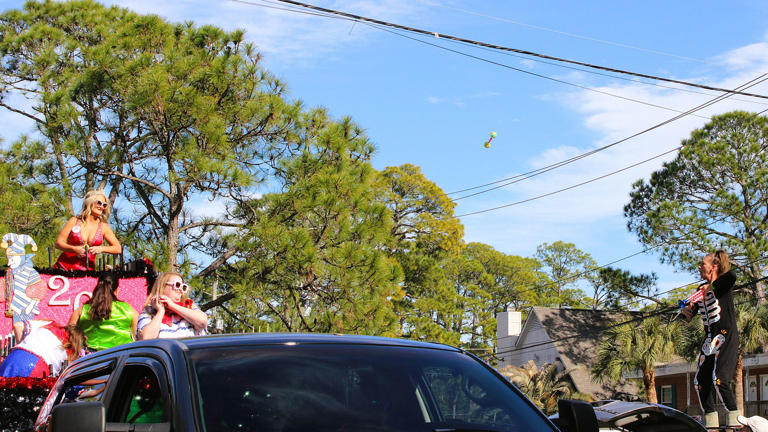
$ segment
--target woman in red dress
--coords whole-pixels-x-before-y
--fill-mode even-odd
[[[80,214],[69,219],[60,232],[56,242],[56,248],[63,251],[53,267],[66,270],[82,270],[95,269],[95,256],[100,253],[120,254],[121,246],[107,222],[110,210],[108,200],[102,190],[93,190],[88,192],[84,198]],[[102,244],[106,240],[108,247]]]

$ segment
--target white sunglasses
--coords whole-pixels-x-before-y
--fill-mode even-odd
[[[177,281],[175,282],[168,282],[164,285],[172,287],[172,289],[179,291],[183,293],[187,293],[189,289],[189,285],[188,284]]]

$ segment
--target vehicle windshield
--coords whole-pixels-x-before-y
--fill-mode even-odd
[[[356,431],[396,432],[405,431],[551,431],[556,430],[532,405],[475,359],[460,353],[435,349],[368,345],[318,344],[194,349],[189,355],[197,380],[197,394],[203,422],[207,431],[266,431],[273,432]]]

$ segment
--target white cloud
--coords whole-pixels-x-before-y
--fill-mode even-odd
[[[645,178],[675,156],[676,152],[612,176],[556,195],[490,213],[463,218],[468,240],[509,245],[508,253],[531,254],[539,243],[561,240],[571,241],[589,252],[588,244],[608,241],[623,233],[631,237],[606,249],[619,251],[611,259],[641,248],[626,231],[622,208],[628,201],[632,183],[641,178]],[[499,206],[555,191],[625,167],[679,146],[692,130],[706,124],[707,119],[688,116],[557,170],[509,186],[484,198],[461,201],[457,214]],[[576,147],[572,144],[547,148],[527,162],[532,170],[608,144],[631,135],[673,117],[676,113],[583,90],[545,99],[552,101],[560,100],[564,106],[583,116],[583,125],[598,135],[588,147]],[[758,43],[727,52],[717,60],[729,70],[728,77],[701,77],[698,81],[725,88],[734,88],[766,72],[768,68],[768,43]],[[604,91],[680,110],[688,110],[716,96],[682,92],[639,84],[623,84],[599,87]],[[739,109],[755,112],[768,107],[756,104],[746,96],[730,98],[702,110],[698,114],[708,116]],[[768,91],[768,84],[760,84],[747,91],[764,94]],[[506,178],[519,173],[511,172]]]
[[[212,24],[228,30],[246,29],[246,39],[252,42],[269,61],[278,61],[286,63],[315,61],[333,54],[334,50],[344,46],[361,44],[372,37],[373,29],[363,24],[343,19],[326,18],[282,9],[300,9],[287,4],[267,4],[255,0],[249,3],[226,0],[211,1],[189,0],[182,2],[158,2],[154,0],[109,0],[105,2],[130,9],[143,14],[155,14],[174,22],[193,20],[197,25]],[[364,16],[375,17],[380,20],[401,22],[418,18],[417,12],[424,8],[406,0],[340,0],[312,2],[318,6]]]
[[[768,58],[766,58],[766,52],[768,52],[768,42],[760,42],[735,49],[726,53],[717,59],[724,64],[730,70],[742,71],[752,69],[765,69],[768,64]]]

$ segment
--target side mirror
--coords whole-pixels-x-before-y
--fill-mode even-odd
[[[562,432],[597,432],[599,429],[597,420],[594,409],[590,403],[578,400],[558,400],[559,418],[559,426]]]
[[[103,403],[99,402],[77,402],[60,404],[53,408],[50,419],[51,432],[104,432],[106,427],[105,418],[105,411]]]

